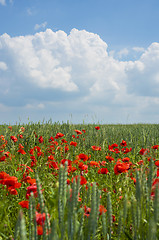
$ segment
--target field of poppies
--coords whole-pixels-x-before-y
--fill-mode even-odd
[[[18,124],[11,126],[5,125],[0,125],[0,240],[3,239],[27,239],[31,240],[36,239],[69,239],[73,240],[106,239],[140,239],[155,240],[159,239],[159,124],[106,125],[94,124],[82,124],[76,125],[69,123],[53,123],[51,121],[44,123],[38,123]]]

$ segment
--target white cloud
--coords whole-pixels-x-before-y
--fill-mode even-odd
[[[0,60],[0,70],[4,70],[3,71],[7,70],[7,66],[5,62],[1,62]]]
[[[4,6],[6,5],[6,1],[4,0],[0,0],[0,4]]]
[[[13,0],[9,0],[9,2],[12,6],[14,2]]]
[[[34,28],[35,30],[44,29],[46,28],[47,24],[46,20],[45,22],[44,22],[40,24],[36,24]],[[30,10],[29,13],[31,13]]]
[[[33,14],[32,10],[30,9],[32,8],[27,8],[27,10],[26,10],[28,15],[32,16]]]
[[[159,115],[154,111],[159,107],[159,43],[153,43],[145,50],[134,47],[136,52],[140,50],[141,54],[137,60],[131,61],[123,61],[115,59],[113,55],[107,53],[107,45],[97,34],[91,33],[84,30],[80,31],[76,29],[72,30],[69,35],[62,31],[53,32],[50,28],[45,31],[34,34],[36,35],[14,37],[4,34],[0,37],[0,69],[1,73],[0,78],[0,106],[12,107],[18,113],[24,114],[32,110],[33,116],[37,110],[40,117],[40,113],[46,115],[54,111],[61,116],[70,113],[76,113],[78,119],[80,119],[80,114],[95,113],[101,118],[109,120],[114,119],[118,116],[117,121],[127,119],[128,114],[138,121],[142,121],[145,117],[147,112],[148,120],[150,120],[149,111],[153,116],[153,120],[159,119]],[[130,50],[125,48],[119,53],[122,55],[130,54]]]
[[[132,49],[137,52],[144,52],[146,50],[142,47],[133,47]]]
[[[129,54],[129,50],[126,48],[125,48],[121,50],[117,53],[118,58],[120,59],[124,56],[127,56]]]

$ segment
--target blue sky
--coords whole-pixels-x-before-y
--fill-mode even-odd
[[[8,123],[49,120],[50,118],[54,121],[89,122],[112,123],[136,123],[140,122],[151,123],[159,123],[159,117],[159,18],[159,1],[155,0],[67,0],[0,0],[0,97],[0,123]]]

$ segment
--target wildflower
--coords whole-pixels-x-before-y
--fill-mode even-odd
[[[106,159],[110,162],[114,161],[114,158],[108,155],[107,157],[106,155]]]
[[[73,130],[78,134],[76,135],[81,135],[83,133],[79,130]]]
[[[153,180],[151,194],[151,196],[154,200],[156,189],[157,186],[159,190],[159,178],[157,178]]]
[[[61,164],[63,164],[64,166],[65,162],[67,162],[67,164],[69,167],[72,163],[72,161],[68,159],[63,159],[61,160]]]
[[[94,161],[90,161],[89,165],[92,166],[99,167],[100,166],[99,162]]]
[[[19,140],[14,136],[12,136],[10,137],[13,142],[17,142]]]
[[[140,155],[145,155],[148,151],[148,149],[144,149],[142,148],[139,152]]]
[[[40,224],[38,227],[37,225],[37,234],[40,235],[38,236],[43,235],[43,228]]]
[[[45,213],[40,213],[36,212],[36,219],[37,225],[42,225],[40,226],[44,225],[44,224],[46,217]]]
[[[21,153],[22,155],[26,154],[26,153],[21,147],[17,152]]]
[[[55,141],[53,140],[55,139],[51,136],[49,140],[49,142]]]
[[[21,132],[24,132],[26,130],[24,129],[26,128],[22,127],[20,128]]]
[[[98,215],[103,215],[101,214],[107,212],[107,211],[103,205],[99,205],[99,210],[100,214]]]
[[[91,210],[91,208],[90,208],[85,205],[84,208],[84,215],[87,217],[89,217]]]
[[[159,166],[159,160],[157,160],[156,162],[155,160],[155,164],[158,168]]]
[[[88,155],[87,155],[83,153],[82,153],[78,155],[77,154],[77,158],[84,161],[84,162],[88,160],[89,159]]]
[[[59,132],[59,133],[56,134],[55,139],[56,139],[60,138],[64,136],[64,134]]]
[[[96,151],[101,151],[101,147],[93,146],[91,146],[92,149]]]
[[[71,141],[70,144],[71,146],[75,146],[76,147],[77,146],[77,142]]]
[[[122,148],[121,151],[122,152],[125,154],[126,154],[132,151],[132,148],[128,149],[129,148]]]
[[[13,176],[8,176],[3,179],[3,183],[2,184],[7,186],[8,190],[10,188],[11,189],[12,188],[16,189],[14,188],[20,188],[21,187],[21,183],[19,183],[17,177]]]
[[[29,209],[29,201],[25,200],[26,201],[22,201],[18,203],[22,208],[26,208]]]
[[[40,136],[38,140],[40,142],[38,143],[43,143],[43,141],[44,141],[42,136]]]
[[[122,140],[123,141],[119,144],[122,146],[126,147],[127,145],[126,141]]]
[[[77,180],[80,176],[80,185],[85,185],[87,183],[87,179],[86,181],[85,177],[76,175],[77,176],[73,177],[71,181],[72,181],[72,184],[75,178],[76,181],[77,183]]]
[[[158,149],[159,147],[159,145],[156,145],[152,146],[152,149]]]
[[[124,162],[129,162],[130,158],[126,157],[121,160]]]
[[[97,130],[100,130],[100,127],[99,126],[95,126],[96,131]]]
[[[107,174],[109,172],[107,168],[102,168],[98,170],[98,174]]]
[[[83,171],[85,171],[86,174],[86,171],[85,170],[89,169],[88,168],[88,165],[83,164],[85,163],[80,162],[78,166],[80,170],[81,169]]]
[[[117,161],[116,165],[114,167],[114,171],[115,175],[117,175],[124,172],[127,172],[130,166],[129,163]]]
[[[143,162],[145,161],[141,160],[137,162],[139,166],[140,165],[143,165],[145,163]]]
[[[37,187],[35,183],[33,184],[32,185],[27,187],[26,198],[27,199],[29,199],[29,197],[31,194],[32,191],[35,198],[36,196],[37,198],[37,193],[38,195],[37,191]]]

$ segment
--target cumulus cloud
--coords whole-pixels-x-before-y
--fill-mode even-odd
[[[129,54],[129,50],[126,48],[125,48],[121,50],[117,53],[118,58],[120,58],[120,60],[123,56],[127,56]]]
[[[47,24],[46,20],[45,22],[44,22],[40,24],[36,24],[34,28],[35,30],[44,29],[46,28]],[[28,10],[28,14],[31,15],[32,15],[32,14],[31,10]]]
[[[0,70],[4,70],[3,71],[7,70],[7,66],[5,62],[0,62]]]
[[[6,1],[4,0],[0,0],[0,4],[4,6],[5,4],[6,6]]]
[[[97,113],[99,117],[109,120],[114,119],[120,115],[119,119],[125,119],[133,113],[133,117],[139,121],[143,118],[144,113],[152,109],[156,120],[159,116],[154,113],[156,108],[159,107],[159,43],[153,43],[145,50],[140,48],[134,47],[134,51],[142,53],[137,60],[131,61],[123,61],[121,57],[131,52],[126,49],[120,51],[121,59],[116,59],[113,55],[109,53],[107,44],[96,34],[82,30],[72,29],[69,35],[62,31],[53,32],[50,28],[45,31],[26,36],[11,37],[7,34],[0,35],[0,82],[1,86],[0,91],[0,109],[9,108],[13,108],[20,112],[27,112],[32,111],[33,114],[41,111],[44,115],[54,111],[59,114],[62,112],[65,116],[69,113],[76,113],[78,120],[80,114],[93,113]]]
[[[142,47],[133,47],[132,49],[137,52],[144,52],[146,50]]]

